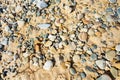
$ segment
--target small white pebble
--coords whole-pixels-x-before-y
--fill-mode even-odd
[[[116,48],[115,46],[116,51],[120,51],[120,45],[116,45]]]
[[[43,67],[43,69],[48,70],[50,70],[53,66],[53,62],[51,60],[47,60],[49,61],[46,61]]]

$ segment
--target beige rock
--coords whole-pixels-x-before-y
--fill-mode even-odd
[[[52,41],[47,41],[44,45],[44,46],[49,47],[52,45]]]
[[[78,37],[80,40],[86,42],[88,38],[88,34],[85,32],[81,32]]]

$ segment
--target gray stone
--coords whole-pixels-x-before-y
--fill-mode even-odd
[[[104,74],[102,75],[98,78],[95,80],[112,80],[109,75]]]
[[[97,54],[93,53],[92,55],[91,53],[90,60],[97,60]]]
[[[50,70],[53,66],[53,62],[51,60],[47,60],[44,65],[43,68],[43,69],[48,70]]]
[[[8,38],[4,37],[1,42],[1,44],[6,45],[8,45]]]
[[[81,72],[80,74],[81,78],[85,78],[86,76],[85,72]]]
[[[75,75],[77,73],[75,69],[74,68],[70,68],[70,74]]]
[[[106,65],[106,64],[105,60],[98,60],[95,62],[97,66],[101,69],[105,69]]]
[[[116,0],[109,0],[110,3],[116,3],[118,1]]]
[[[117,13],[120,19],[120,7],[117,8]]]
[[[46,29],[50,27],[52,25],[48,23],[40,23],[42,24],[38,24],[38,27],[41,29]]]
[[[41,0],[43,1],[37,0],[39,1],[36,0],[36,6],[40,9],[42,9],[48,7],[48,5],[45,1]]]
[[[115,51],[120,51],[120,44],[119,44],[117,45],[116,45],[115,49],[117,50]]]
[[[118,76],[118,72],[116,68],[112,67],[110,70],[110,71],[114,78],[116,78]]]

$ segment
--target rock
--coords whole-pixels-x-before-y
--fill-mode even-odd
[[[117,45],[116,45],[115,49],[117,50],[115,51],[120,51],[120,44],[119,44]]]
[[[18,20],[17,23],[19,28],[23,27],[25,23],[23,20]]]
[[[85,32],[81,32],[78,37],[80,40],[86,42],[88,38],[88,34]]]
[[[53,62],[51,60],[47,60],[44,65],[43,68],[43,69],[48,70],[50,70],[53,66]]]
[[[108,51],[105,55],[107,59],[108,60],[113,61],[113,59],[114,59],[116,54],[115,51]]]
[[[98,60],[95,62],[97,66],[101,69],[105,69],[106,65],[106,64],[105,60],[104,60],[100,59],[102,60]]]
[[[8,38],[4,37],[1,42],[2,45],[8,45]]]
[[[44,9],[44,8],[48,7],[48,4],[43,0],[35,0],[35,2],[36,6],[40,9]]]
[[[116,0],[109,0],[110,3],[116,3],[118,1]]]
[[[91,53],[90,60],[97,60],[97,54],[93,53],[92,55]]]
[[[46,29],[50,27],[52,25],[48,23],[40,23],[42,24],[38,24],[38,27],[41,29]]]
[[[70,68],[70,74],[75,75],[77,73],[75,69],[74,68]]]
[[[114,78],[116,78],[118,75],[118,70],[116,68],[112,67],[110,70],[110,71]]]
[[[52,42],[51,41],[47,41],[45,44],[46,47],[50,47],[52,44]]]
[[[48,37],[51,41],[54,41],[56,37],[56,36],[50,34]]]
[[[76,62],[80,62],[80,56],[77,54],[76,53],[73,57],[73,62],[78,63]]]
[[[22,8],[19,4],[17,7],[16,5],[15,12],[18,13],[22,11]]]
[[[82,79],[86,77],[86,73],[85,72],[81,72],[80,75]]]
[[[97,80],[112,80],[110,76],[106,74],[101,75],[99,78],[95,79]]]
[[[117,8],[117,13],[120,19],[120,7]]]

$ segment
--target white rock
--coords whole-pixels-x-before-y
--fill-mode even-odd
[[[113,80],[110,78],[111,77],[105,74],[104,74],[97,79],[98,80]]]
[[[46,61],[43,67],[43,69],[48,70],[50,70],[53,66],[53,62],[51,60],[47,60],[49,61]]]
[[[23,53],[23,55],[25,58],[29,56],[31,54],[27,53]]]
[[[109,0],[110,3],[116,3],[118,1],[116,0]]]
[[[15,8],[15,12],[18,13],[21,11],[22,11],[22,7],[19,5]]]
[[[115,51],[120,51],[120,44],[118,45],[116,45],[115,49],[117,50]]]
[[[106,65],[106,64],[105,60],[98,60],[95,62],[97,66],[101,69],[105,69]]]
[[[48,4],[43,0],[35,0],[34,2],[39,9],[42,9],[48,7]]]
[[[51,35],[49,35],[48,38],[52,41],[54,41],[56,37],[57,36]]]
[[[4,37],[1,42],[2,45],[8,45],[8,39],[5,37]]]
[[[23,20],[18,20],[17,23],[19,28],[23,27],[25,23]]]
[[[50,27],[52,25],[47,23],[41,23],[43,24],[38,24],[38,27],[41,29],[46,29]]]
[[[80,56],[76,54],[76,55],[73,56],[73,61],[75,62],[79,62],[80,60]]]

